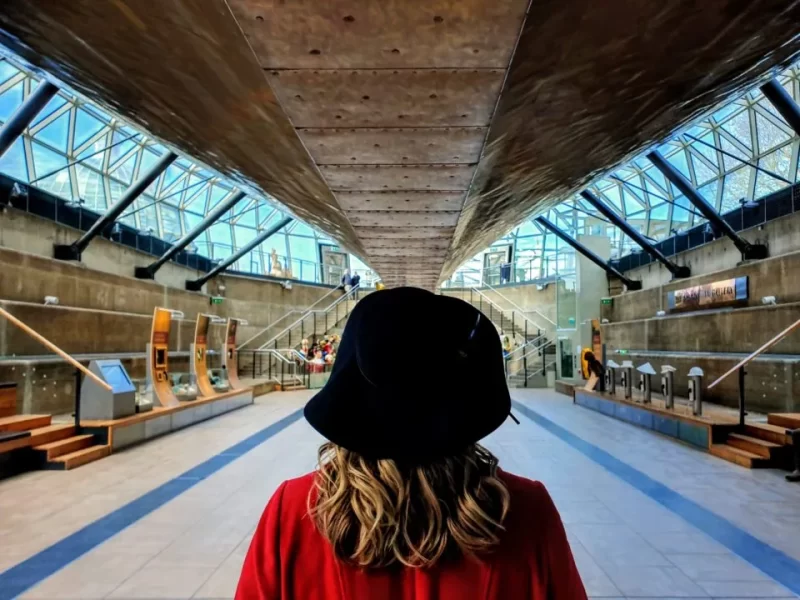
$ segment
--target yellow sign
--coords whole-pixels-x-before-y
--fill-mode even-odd
[[[741,300],[746,300],[748,296],[748,280],[746,276],[699,285],[674,291],[668,293],[668,306],[671,311],[714,307],[729,304]]]

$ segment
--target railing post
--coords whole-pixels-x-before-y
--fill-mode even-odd
[[[281,367],[280,384],[283,388],[284,382],[284,361],[282,360],[280,360]]]
[[[256,377],[256,352],[254,349],[252,356],[252,377],[255,381]]]
[[[80,398],[82,382],[81,375],[81,371],[76,369],[75,374],[75,409],[74,413],[75,431],[75,435],[80,435],[81,431],[80,418]]]
[[[471,287],[470,289],[470,304],[473,305],[473,293],[474,291]]]
[[[739,425],[743,427],[745,423],[745,418],[746,414],[745,407],[745,377],[746,373],[743,366],[741,366],[738,371],[739,386]]]
[[[272,379],[272,356],[271,354],[272,353],[268,354],[268,379]]]
[[[317,331],[316,312],[313,312],[313,330],[312,335],[316,337]]]
[[[263,354],[259,353],[258,356],[258,364],[259,362],[258,374],[259,376],[263,375]]]
[[[525,355],[523,358],[524,379],[524,385],[523,387],[527,388],[528,375],[527,370],[527,358]]]
[[[515,327],[515,314],[512,310],[512,334],[514,335],[516,334]]]
[[[292,333],[291,328],[288,333],[288,347],[291,348],[292,346]]]

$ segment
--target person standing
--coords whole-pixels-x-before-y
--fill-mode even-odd
[[[543,484],[501,470],[496,457],[479,442],[502,425],[510,415],[511,402],[504,375],[500,338],[488,318],[466,302],[415,288],[396,288],[367,296],[356,305],[347,322],[329,380],[303,409],[307,422],[326,439],[318,451],[318,470],[281,484],[266,507],[245,559],[236,595],[236,600],[551,600],[587,600],[558,511]],[[449,342],[437,353],[438,370],[407,377],[418,361],[417,343],[435,329]],[[387,361],[383,350],[387,339],[396,339],[392,361]]]

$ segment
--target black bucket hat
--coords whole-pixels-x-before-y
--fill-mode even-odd
[[[360,301],[353,310],[346,324],[329,381],[305,406],[304,416],[316,430],[333,443],[369,458],[419,463],[454,454],[496,430],[510,414],[511,401],[505,378],[501,343],[496,328],[486,316],[469,304],[457,298],[437,295],[421,289],[407,287],[374,292]]]

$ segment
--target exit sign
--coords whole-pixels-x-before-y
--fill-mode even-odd
[[[602,298],[601,300],[601,304],[604,305],[613,305],[613,298]]]
[[[223,303],[224,299],[224,297],[212,296],[210,299],[210,304],[214,305],[218,305]]]

